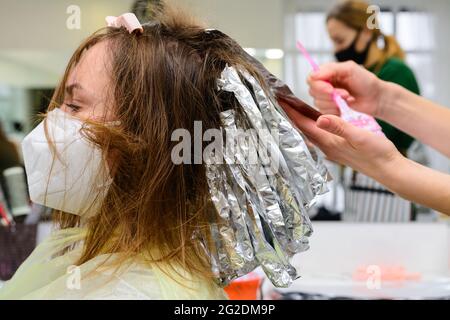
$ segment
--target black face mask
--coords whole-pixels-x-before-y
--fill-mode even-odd
[[[364,64],[367,58],[369,50],[369,45],[368,43],[366,47],[362,52],[358,52],[355,47],[360,34],[360,32],[356,35],[355,39],[349,47],[335,53],[335,58],[336,56],[337,61],[342,62],[352,60],[358,64]]]

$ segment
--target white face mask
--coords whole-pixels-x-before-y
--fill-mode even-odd
[[[91,214],[97,211],[103,200],[111,181],[107,165],[102,156],[101,150],[80,133],[84,123],[59,109],[55,109],[47,114],[47,118],[36,127],[22,142],[22,148],[27,175],[31,200],[35,203],[66,212],[79,215]],[[45,131],[45,125],[47,126],[48,140]],[[55,147],[56,155],[53,151],[51,145]]]

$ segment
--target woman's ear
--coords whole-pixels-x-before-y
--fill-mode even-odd
[[[366,28],[364,28],[359,34],[359,38],[356,43],[355,48],[358,52],[362,52],[366,49],[373,37],[373,32],[370,30]]]

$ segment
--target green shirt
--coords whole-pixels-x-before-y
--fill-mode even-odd
[[[407,89],[416,94],[420,94],[420,90],[417,81],[413,72],[402,60],[395,58],[389,58],[379,71],[375,75],[382,80],[395,83]],[[400,151],[404,153],[411,145],[414,140],[414,138],[401,131],[389,124],[380,120],[376,120],[378,121],[387,137],[391,140]],[[368,70],[374,72],[374,66]]]

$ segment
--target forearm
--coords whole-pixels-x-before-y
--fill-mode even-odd
[[[395,84],[389,83],[384,83],[385,89],[383,90],[385,93],[379,108],[380,112],[375,116],[391,124],[426,144],[436,149],[442,153],[450,157],[450,110],[421,97]]]
[[[384,168],[380,168],[367,173],[384,185],[391,191],[408,200],[436,210],[445,214],[450,215],[450,175],[439,172],[426,167],[404,157],[400,157],[391,163],[386,164]]]

